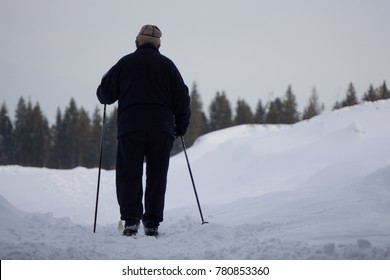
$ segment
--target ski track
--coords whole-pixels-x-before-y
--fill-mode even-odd
[[[26,214],[21,217],[20,224],[13,228],[7,228],[12,240],[0,242],[0,259],[182,259],[278,259],[390,259],[390,246],[373,246],[370,241],[363,239],[356,239],[354,243],[339,244],[331,242],[319,245],[274,237],[274,234],[284,230],[289,225],[266,223],[257,225],[249,224],[244,224],[240,226],[226,226],[213,222],[209,224],[201,225],[197,218],[187,216],[177,221],[170,219],[161,227],[161,235],[157,238],[144,236],[141,228],[136,238],[122,236],[118,231],[115,224],[99,226],[96,234],[92,233],[92,226],[78,225],[71,222],[69,218],[54,218],[52,214]]]

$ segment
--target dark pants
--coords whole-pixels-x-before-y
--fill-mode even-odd
[[[120,207],[121,219],[129,223],[139,223],[141,218],[145,227],[158,227],[159,223],[163,221],[163,214],[168,170],[170,155],[174,139],[169,133],[152,131],[139,131],[129,133],[123,136],[118,139],[116,175],[117,198]],[[142,180],[144,159],[146,160],[146,183],[144,203],[145,205],[145,211],[142,203],[143,193],[143,184]]]

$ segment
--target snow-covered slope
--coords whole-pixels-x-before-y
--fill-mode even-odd
[[[390,116],[390,101],[380,101],[334,111],[291,126],[255,125],[243,125],[211,133],[200,138],[188,152],[205,218],[210,223],[202,226],[184,156],[180,154],[172,158],[169,173],[165,220],[161,227],[162,236],[157,240],[140,235],[137,239],[122,237],[115,229],[119,217],[115,194],[115,175],[113,171],[103,171],[102,176],[97,234],[92,234],[92,228],[96,190],[97,169],[54,170],[13,166],[0,167],[0,259],[22,258],[35,259],[226,259],[390,259],[390,144],[390,129],[388,123]]]

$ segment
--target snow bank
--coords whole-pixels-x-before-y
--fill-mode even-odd
[[[390,259],[390,220],[387,215],[390,211],[390,131],[387,122],[390,116],[390,101],[373,102],[325,114],[291,126],[239,126],[208,134],[200,138],[188,152],[205,218],[210,223],[202,227],[183,153],[173,157],[169,173],[165,220],[161,227],[162,234],[159,239],[149,238],[140,233],[137,239],[122,237],[115,228],[119,215],[116,201],[113,171],[103,171],[102,175],[97,234],[92,233],[97,173],[97,169],[54,170],[13,166],[0,167],[0,259]]]

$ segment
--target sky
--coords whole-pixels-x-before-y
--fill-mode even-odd
[[[143,24],[156,24],[163,32],[160,52],[174,61],[189,88],[196,82],[203,101],[203,108],[206,113],[217,91],[225,91],[234,110],[238,98],[245,99],[254,109],[260,98],[264,104],[277,97],[283,96],[290,84],[302,111],[314,87],[328,111],[337,100],[343,99],[349,83],[353,83],[360,98],[372,83],[376,87],[385,82],[390,83],[390,37],[387,30],[390,25],[390,0],[330,0],[326,1],[308,0],[239,0],[191,1],[169,0],[165,1],[95,0],[33,0],[0,0],[0,103],[6,103],[13,119],[17,102],[21,96],[33,103],[38,102],[52,124],[58,107],[64,110],[72,97],[91,114],[96,107],[102,108],[96,98],[96,88],[100,83],[102,75],[123,56],[135,50],[135,38]]]

